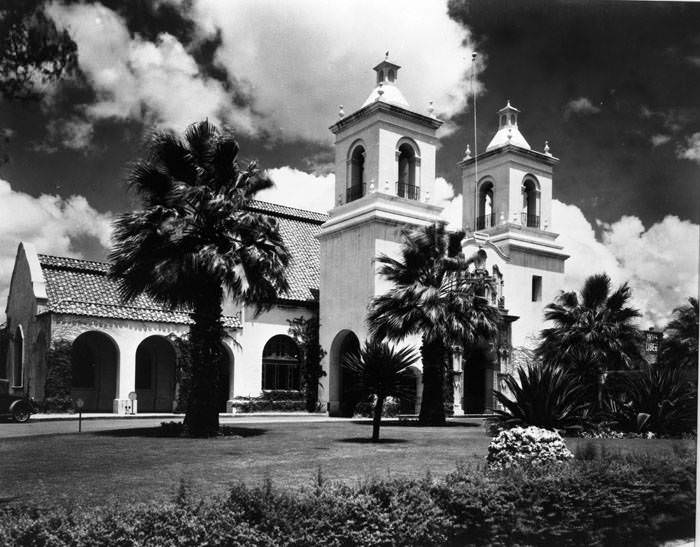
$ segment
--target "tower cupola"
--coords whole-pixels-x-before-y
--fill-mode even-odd
[[[391,62],[388,59],[389,52],[387,51],[383,60],[373,68],[376,73],[376,86],[372,91],[362,106],[366,106],[376,101],[381,101],[397,105],[405,108],[409,108],[409,104],[397,86],[397,78],[398,72],[401,66]]]
[[[488,151],[500,147],[508,145],[512,145],[529,150],[532,149],[518,128],[518,115],[520,111],[511,105],[508,99],[507,105],[498,111],[498,130],[485,150]]]

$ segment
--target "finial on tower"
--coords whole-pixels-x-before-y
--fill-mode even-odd
[[[549,141],[545,141],[544,152],[546,155],[551,156],[550,150]]]
[[[471,158],[472,156],[472,154],[469,143],[467,146],[464,152],[464,159],[466,160]]]
[[[435,108],[434,110],[433,100],[429,101],[428,112],[429,116],[434,118],[435,117],[434,112]]]
[[[385,54],[385,61],[388,61],[389,55],[389,50],[387,50]]]
[[[339,105],[339,110],[338,114],[340,118],[343,118],[345,115],[343,105]]]

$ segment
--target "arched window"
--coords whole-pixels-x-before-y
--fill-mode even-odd
[[[394,82],[396,78],[396,74],[394,69],[389,69],[388,74],[388,81],[393,83]]]
[[[300,390],[300,357],[298,347],[290,337],[283,335],[278,335],[270,339],[265,346],[263,352],[263,364],[262,384],[263,390]]]
[[[540,224],[539,205],[539,191],[538,186],[535,180],[528,178],[524,182],[522,186],[523,204],[522,219],[522,224],[529,227],[539,228]]]
[[[346,202],[349,202],[361,198],[365,193],[365,183],[364,179],[365,161],[365,150],[363,146],[359,145],[352,150],[350,158],[350,169],[349,184],[347,189]]]
[[[13,357],[13,387],[19,387],[23,386],[23,363],[24,341],[23,333],[21,327],[18,325],[15,335]]]
[[[478,215],[476,221],[476,229],[482,229],[489,228],[495,225],[495,213],[493,209],[493,183],[490,181],[486,181],[481,184],[479,189],[478,204]]]
[[[419,193],[416,175],[417,158],[415,148],[408,143],[402,143],[398,149],[398,179],[397,196],[415,200],[419,200]]]

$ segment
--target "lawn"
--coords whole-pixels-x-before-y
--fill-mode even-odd
[[[365,442],[372,432],[369,422],[269,423],[236,426],[236,436],[203,440],[157,437],[153,428],[130,429],[5,439],[0,446],[0,501],[11,504],[89,506],[172,500],[182,479],[186,480],[191,492],[198,496],[223,495],[231,484],[242,481],[250,485],[262,484],[268,476],[277,486],[294,487],[313,484],[320,470],[325,480],[353,482],[372,477],[423,477],[429,471],[435,478],[454,470],[457,463],[479,463],[483,461],[490,439],[478,420],[460,422],[444,428],[421,428],[393,424],[382,427],[383,442],[377,445]],[[578,444],[591,442],[612,452],[670,452],[676,444],[694,450],[694,441],[643,440],[635,439],[594,441],[568,439],[567,443],[574,452]]]

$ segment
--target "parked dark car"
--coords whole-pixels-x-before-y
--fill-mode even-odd
[[[23,423],[28,421],[31,415],[38,412],[38,408],[33,398],[29,398],[25,396],[18,396],[6,394],[0,394],[0,415],[10,415],[14,421],[18,423]]]

